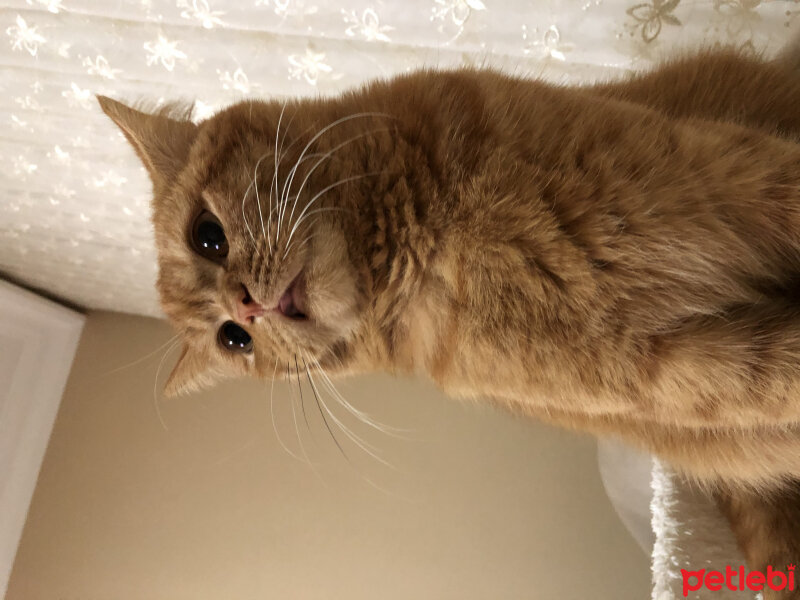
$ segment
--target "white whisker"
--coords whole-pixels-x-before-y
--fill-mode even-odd
[[[327,192],[337,187],[356,180],[379,174],[380,173],[367,173],[346,178],[338,181],[326,187],[314,196],[298,215],[298,223],[302,221],[303,217],[316,200],[323,196]],[[291,232],[290,234],[289,242],[291,239]],[[295,227],[292,232],[297,228]]]
[[[161,350],[168,345],[175,341],[179,334],[177,334],[164,343],[142,357],[124,365],[115,368],[98,376],[100,377],[104,377],[125,369],[129,368],[146,360]]]
[[[299,366],[298,364],[297,355],[295,352],[294,357],[295,367],[295,371],[297,379],[298,386],[298,390],[300,397],[300,404],[304,420],[307,428],[310,433],[311,429],[308,419],[305,407],[304,399],[302,391],[302,386],[300,378]]]
[[[290,231],[289,236],[287,240],[287,249],[290,244],[295,232],[302,223],[304,221],[314,215],[319,213],[326,212],[350,212],[345,209],[337,207],[324,207],[322,208],[316,209],[310,212],[303,217],[298,219]]]
[[[325,404],[321,397],[305,360],[301,355],[308,382],[312,389],[317,406],[325,424],[333,440],[350,466],[361,479],[378,491],[393,497],[398,497],[397,494],[393,493],[377,483],[367,476],[351,462],[341,445],[336,438],[327,421],[325,414],[326,411],[331,417],[340,427],[345,434],[352,438],[347,431],[331,412]],[[360,447],[371,456],[383,464],[396,471],[397,469],[392,465],[374,454],[353,440]],[[326,406],[324,413],[322,406]]]
[[[179,339],[172,342],[165,352],[160,361],[156,372],[153,389],[153,398],[154,406],[157,417],[165,431],[169,431],[161,412],[158,400],[158,379],[165,360],[169,354],[180,342]]]
[[[287,192],[287,184],[290,178],[290,177],[302,162],[311,158],[319,157],[321,153],[314,153],[305,157],[301,157],[289,172],[289,173],[284,181],[284,184],[279,195],[276,187],[276,192],[279,198],[283,198]],[[299,141],[311,131],[315,127],[311,125],[302,132],[301,135],[294,139],[286,148],[286,153]],[[282,161],[283,156],[281,158]]]
[[[273,212],[280,217],[281,207],[292,198],[286,195],[287,192],[286,183],[295,171],[303,162],[320,156],[319,152],[307,156],[300,160],[291,168],[280,193],[277,192],[277,185],[275,175],[273,179],[274,186],[270,191],[270,198],[272,198],[272,189],[276,190],[277,199],[275,203],[275,207],[271,209],[269,217],[270,225]],[[289,148],[291,148],[297,140],[296,140],[287,147],[287,153]],[[297,200],[297,196],[294,196],[295,204]],[[277,230],[276,232],[276,246],[277,244]]]
[[[270,414],[274,432],[275,432],[276,438],[283,449],[291,456],[301,462],[305,462],[303,458],[300,457],[290,450],[287,445],[283,442],[282,438],[279,434],[275,419],[274,406],[274,388],[275,378],[277,371],[277,367],[280,359],[276,358],[270,389]]]
[[[291,397],[290,396],[290,401],[297,438],[303,455],[307,464],[311,465],[311,462],[305,449],[301,436],[298,424],[296,410],[294,401],[295,397],[294,390],[292,383],[290,368],[290,365],[287,361],[287,380],[289,385]]]
[[[308,172],[302,182],[295,196],[295,203],[289,217],[289,222],[291,223],[298,197],[299,197],[313,172],[327,159],[331,157],[334,153],[346,145],[363,137],[376,133],[387,131],[387,129],[376,129],[363,132],[342,142],[326,153],[316,162]]]
[[[249,234],[252,241],[254,247],[257,252],[259,252],[258,246],[245,214],[245,205],[246,199],[249,193],[253,186],[253,183],[251,182],[244,194],[242,202],[242,215],[245,226]]]
[[[327,373],[322,367],[317,359],[310,357],[310,359],[316,367],[323,379],[323,382],[329,390],[334,398],[352,414],[366,424],[385,434],[402,439],[410,439],[406,436],[400,435],[400,433],[407,433],[411,430],[386,425],[375,420],[367,413],[356,408],[342,396]]]
[[[292,249],[294,242],[291,238],[288,242],[283,255],[284,261]],[[297,251],[301,248],[309,241],[313,238],[315,234],[311,233],[299,244],[295,248]],[[331,207],[329,208],[317,209],[321,212],[331,211],[342,212],[348,212],[344,209]],[[311,219],[313,220],[309,223],[309,227],[313,227],[313,225],[316,221],[316,219]],[[307,217],[311,216],[310,213]]]
[[[310,141],[306,145],[302,151],[298,160],[298,161],[304,157],[311,145],[325,133],[334,127],[345,122],[358,118],[364,118],[374,116],[379,116],[391,118],[391,116],[383,113],[357,113],[336,120],[325,127],[312,137]],[[278,231],[278,235],[276,235],[276,243],[279,237],[280,229],[283,218],[283,214],[279,215]],[[295,171],[289,180],[288,189],[291,190],[291,186],[297,171]]]
[[[331,438],[347,462],[352,465],[348,456],[333,432],[322,408],[319,395],[310,377],[307,366],[304,361],[304,366],[306,370],[306,374],[313,393],[317,408],[325,426]]]
[[[272,247],[264,225],[263,214],[260,199],[258,184],[258,170],[261,163],[271,153],[266,153],[258,159],[254,168],[253,185],[255,189],[258,211],[263,235],[269,246],[271,253],[272,251]]]
[[[288,185],[289,182],[298,168],[305,162],[324,155],[321,153],[312,153],[298,160],[289,172],[284,183],[281,193],[281,202],[286,202],[290,199]],[[295,204],[299,195],[294,195]]]
[[[295,250],[299,250],[315,236],[311,234],[302,240],[303,241],[295,247]],[[293,241],[292,243],[288,244],[285,251],[283,255],[283,260],[285,260],[292,248]]]
[[[283,137],[280,142],[279,155],[276,157],[278,161],[274,170],[272,184],[270,188],[270,212],[268,216],[268,229],[272,231],[272,217],[273,213],[277,214],[280,208],[281,200],[286,189],[285,182],[281,191],[278,190],[279,182],[279,168],[291,148],[305,135],[313,129],[313,125],[306,129],[299,137],[294,140],[284,149],[284,143],[288,134],[288,130],[292,123],[297,113],[294,113],[287,126]],[[276,196],[274,208],[272,205],[272,199],[273,189]],[[290,172],[290,174],[298,167],[297,163]],[[275,244],[277,245],[277,228]],[[276,131],[276,142],[277,144],[278,136]],[[309,155],[309,157],[319,156],[317,155]]]
[[[318,389],[308,368],[304,358],[303,360],[310,385],[315,393],[326,413],[346,436],[363,451],[379,462],[392,469],[396,468],[377,454],[377,449],[373,446],[351,431],[330,409],[325,402]]]
[[[270,216],[271,218],[272,206],[272,191],[274,186],[276,197],[276,203],[279,203],[278,194],[279,166],[282,162],[283,156],[279,155],[278,144],[280,137],[282,119],[288,102],[284,101],[281,110],[276,128],[274,160],[274,168],[272,182],[270,189]],[[269,223],[271,229],[271,219],[267,219]],[[285,135],[288,134],[288,128],[284,135],[284,141],[285,139]],[[281,141],[281,150],[283,145],[283,141]]]

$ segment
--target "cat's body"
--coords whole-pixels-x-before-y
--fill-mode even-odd
[[[151,118],[103,98],[104,109],[119,123],[150,170],[156,193],[154,220],[161,265],[160,288],[165,310],[184,333],[185,350],[169,385],[174,391],[228,372],[270,377],[299,366],[342,373],[377,369],[428,374],[450,394],[489,399],[523,413],[565,426],[622,437],[663,457],[693,477],[717,486],[730,513],[752,515],[739,533],[755,565],[771,560],[800,560],[800,530],[786,530],[785,540],[773,543],[775,524],[754,503],[800,475],[800,186],[800,82],[794,55],[768,63],[723,51],[689,57],[629,81],[581,88],[559,87],[485,71],[421,72],[374,84],[335,99],[238,104],[199,126],[163,115]],[[187,240],[202,209],[215,213],[231,245],[224,255],[206,261]],[[233,321],[252,344],[245,354],[227,353],[217,342]],[[241,312],[255,303],[263,312]]]
[[[416,76],[386,85],[386,97],[423,97],[419,105],[438,106],[422,117],[431,140],[456,140],[442,155],[417,162],[414,176],[427,179],[422,189],[351,196],[352,207],[372,223],[391,220],[417,237],[389,250],[382,279],[402,282],[388,292],[391,307],[381,313],[379,299],[372,301],[363,321],[372,335],[338,358],[366,368],[417,370],[428,374],[451,394],[489,398],[537,416],[560,415],[635,439],[640,436],[649,447],[676,460],[692,440],[713,429],[705,464],[695,466],[699,443],[690,444],[694,460],[680,460],[681,466],[700,475],[759,481],[791,471],[771,454],[787,455],[784,447],[771,452],[763,435],[757,447],[765,462],[726,451],[717,464],[713,445],[722,431],[747,429],[759,435],[773,427],[790,427],[800,418],[800,312],[792,297],[800,266],[800,145],[724,123],[676,121],[640,107],[601,99],[591,93],[508,79],[493,74],[465,72]],[[390,110],[390,100],[371,104],[379,111]],[[375,256],[375,248],[358,248],[362,256]],[[405,169],[416,157],[401,160]],[[370,90],[373,101],[381,86]]]

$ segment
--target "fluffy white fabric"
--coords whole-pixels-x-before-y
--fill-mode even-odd
[[[679,476],[663,463],[614,440],[601,438],[598,443],[598,459],[601,476],[608,495],[621,519],[645,552],[652,555],[652,600],[683,600],[683,582],[681,570],[696,571],[700,569],[715,570],[725,574],[727,564],[736,569],[745,562],[727,522],[711,498]],[[688,594],[689,600],[760,600],[761,595],[751,591],[730,591],[723,586],[721,591],[699,590]]]
[[[655,534],[655,542],[652,552],[653,588],[652,600],[676,600],[684,598],[681,569],[695,571],[700,569],[715,570],[724,573],[727,564],[736,569],[745,562],[726,520],[709,497],[677,475],[659,461],[654,460],[651,483],[653,494],[651,503],[652,527]],[[689,593],[689,598],[696,600],[746,600],[760,599],[762,594],[749,591],[731,591],[724,586],[720,591],[701,590]]]

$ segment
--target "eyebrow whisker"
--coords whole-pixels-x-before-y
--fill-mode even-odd
[[[295,202],[289,217],[289,222],[291,222],[298,199],[310,177],[319,166],[327,159],[331,158],[334,153],[345,146],[359,139],[371,134],[383,132],[388,130],[387,128],[370,130],[360,133],[342,142],[321,156],[321,157],[311,168],[305,176],[295,196]],[[299,161],[297,166],[299,166]]]
[[[298,223],[302,221],[303,217],[314,203],[317,200],[329,191],[344,184],[371,176],[377,175],[380,173],[366,173],[345,178],[327,186],[313,197],[303,209],[298,216]],[[296,229],[296,227],[294,227],[291,232],[288,240],[291,241],[291,236]]]
[[[364,118],[374,116],[390,117],[391,116],[383,113],[375,113],[367,112],[365,113],[357,113],[340,118],[327,125],[311,138],[302,151],[298,160],[303,158],[311,145],[325,133],[334,127],[351,120],[358,118]],[[276,237],[276,243],[278,240],[283,219],[283,213],[279,216],[278,231]],[[288,188],[290,191],[296,172],[296,170],[289,179]]]
[[[254,168],[253,182],[253,186],[255,189],[258,211],[263,235],[269,246],[271,253],[272,251],[272,247],[264,225],[263,213],[261,205],[258,184],[258,170],[261,163],[271,153],[266,153],[259,158]]]
[[[252,241],[254,248],[260,255],[260,251],[257,244],[254,236],[247,219],[245,212],[245,203],[248,195],[253,186],[252,181],[246,190],[243,196],[242,203],[242,217],[246,228],[249,234]]]

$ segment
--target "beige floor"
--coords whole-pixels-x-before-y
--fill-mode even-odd
[[[621,525],[603,492],[596,466],[594,441],[510,417],[483,406],[473,406],[445,399],[427,383],[373,376],[350,381],[340,389],[351,402],[385,423],[414,430],[409,440],[391,438],[349,418],[326,397],[331,409],[378,450],[393,469],[368,456],[335,429],[350,462],[335,447],[308,390],[304,390],[308,428],[297,403],[297,428],[314,469],[290,457],[277,442],[269,414],[268,388],[260,382],[230,382],[195,396],[157,402],[166,430],[158,419],[152,385],[164,350],[119,371],[111,371],[149,353],[172,336],[162,321],[97,312],[89,318],[40,477],[10,583],[7,600],[89,600],[424,599],[587,599],[642,600],[649,597],[649,562]],[[289,448],[301,455],[287,387],[280,383],[275,390],[275,416],[278,430]],[[159,380],[168,375],[169,356]]]

